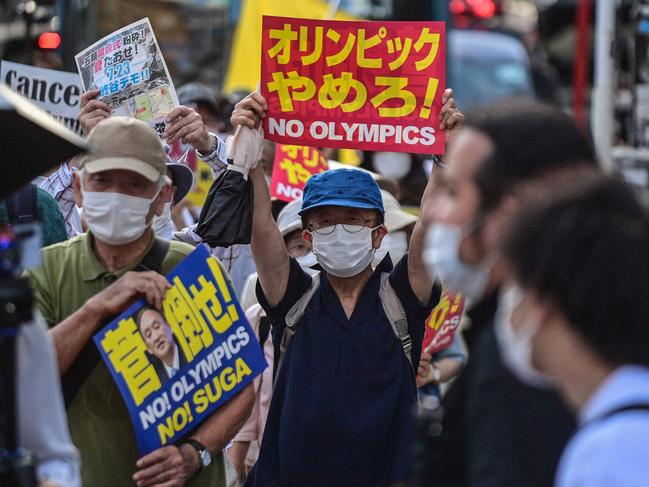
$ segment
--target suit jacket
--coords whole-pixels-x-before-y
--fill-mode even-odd
[[[161,384],[164,384],[169,378],[163,362],[158,358],[147,352],[149,359],[155,370],[160,380]],[[176,347],[179,359],[179,366],[181,370],[186,364],[187,366],[187,361],[181,348],[179,347],[175,337],[174,338],[174,343]]]

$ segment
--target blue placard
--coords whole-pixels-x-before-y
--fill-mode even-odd
[[[97,334],[94,340],[121,393],[130,413],[134,427],[138,448],[143,455],[177,441],[191,431],[262,372],[267,366],[262,350],[240,306],[230,283],[216,259],[210,255],[205,247],[200,246],[180,263],[167,277],[172,286],[166,293],[161,311],[153,309],[142,299],[135,303]]]

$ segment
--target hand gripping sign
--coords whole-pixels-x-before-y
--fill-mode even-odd
[[[443,22],[376,22],[312,20],[265,16],[263,20],[261,92],[270,105],[264,121],[264,130],[267,138],[279,143],[371,150],[440,154],[444,152],[444,132],[439,129],[442,98],[445,87],[445,26]]]
[[[328,169],[328,161],[319,151],[312,147],[278,144],[276,148],[274,164],[270,187],[271,196],[287,202],[302,198],[303,190],[308,180],[312,176]]]
[[[442,294],[440,301],[436,307],[434,308],[426,322],[425,332],[422,350],[433,354],[444,350],[452,345],[455,338],[455,332],[460,324],[464,307],[464,300],[460,294],[451,293],[445,290]]]
[[[267,365],[261,348],[243,313],[230,284],[217,260],[201,245],[188,256],[167,276],[172,286],[166,293],[161,311],[148,307],[142,299],[138,301],[97,334],[94,340],[123,397],[131,416],[139,450],[143,455],[176,441],[195,428],[263,371]]]

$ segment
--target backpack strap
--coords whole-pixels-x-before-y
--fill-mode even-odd
[[[91,373],[100,361],[100,353],[91,338],[84,346],[62,378],[62,388],[66,408],[70,405],[76,394]],[[155,237],[153,245],[134,270],[139,272],[148,271],[154,271],[162,274],[162,264],[170,246],[169,241]],[[112,316],[103,321],[99,328],[101,328],[111,322],[116,316]]]
[[[409,364],[414,377],[416,376],[412,358],[412,339],[409,334],[407,318],[405,311],[394,289],[389,281],[389,273],[382,273],[379,295],[384,311],[396,337],[400,342],[405,356]],[[278,360],[276,360],[275,375],[278,372],[288,349],[297,330],[297,326],[304,314],[308,305],[320,284],[320,272],[312,275],[312,283],[308,289],[290,309],[285,318],[286,326],[280,343]]]
[[[279,348],[279,355],[276,359],[277,366],[275,368],[275,375],[279,371],[287,351],[297,330],[297,326],[304,314],[308,305],[320,284],[320,273],[318,272],[311,276],[312,282],[307,290],[289,310],[286,316],[285,321],[286,325],[282,336]]]
[[[382,273],[379,294],[380,299],[385,313],[396,337],[400,342],[405,356],[409,363],[414,377],[415,373],[412,357],[412,339],[409,334],[407,317],[404,309],[394,289],[389,281],[389,273]]]
[[[39,219],[37,207],[37,186],[33,182],[22,187],[6,199],[6,205],[9,223],[13,225],[27,223],[31,223]]]

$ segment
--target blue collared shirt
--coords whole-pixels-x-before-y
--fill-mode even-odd
[[[562,456],[555,484],[556,487],[640,487],[649,486],[649,410],[627,411],[608,416],[611,411],[626,406],[637,404],[649,404],[649,368],[634,366],[624,366],[615,370],[599,388],[579,413],[580,429],[568,445]]]

